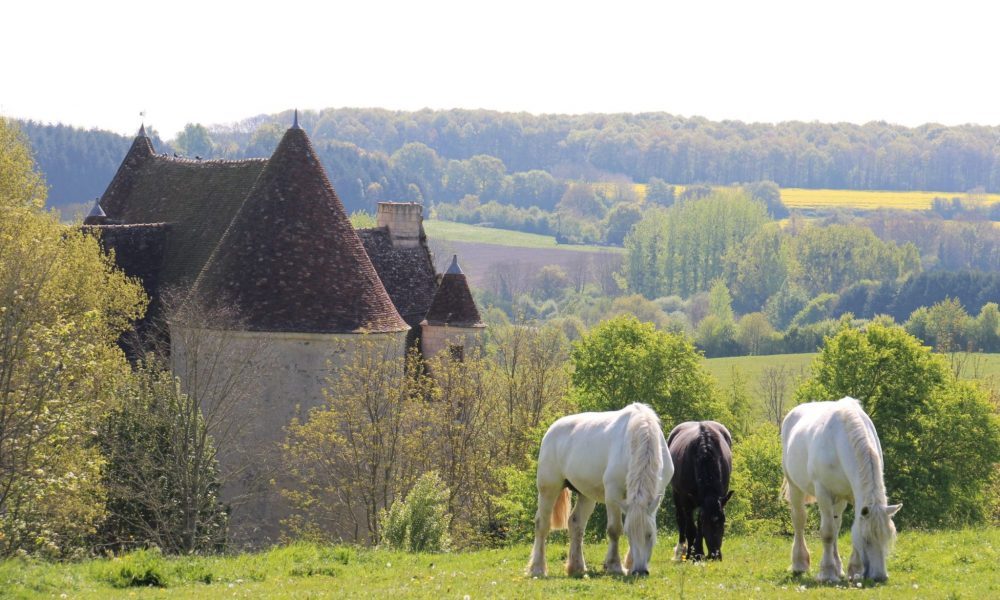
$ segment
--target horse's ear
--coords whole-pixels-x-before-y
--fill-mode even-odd
[[[894,516],[899,510],[902,506],[902,503],[894,505],[890,505],[886,507],[886,514],[890,517]]]
[[[722,500],[721,502],[721,506],[724,507],[728,502],[734,494],[734,490],[730,490]]]

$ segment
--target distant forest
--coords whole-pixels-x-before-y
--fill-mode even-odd
[[[959,193],[977,189],[1000,193],[1000,127],[966,125],[949,127],[931,124],[910,128],[878,122],[864,124],[787,122],[768,124],[688,118],[662,113],[624,114],[542,115],[474,110],[400,112],[377,109],[328,109],[300,113],[300,124],[308,131],[339,195],[349,210],[370,209],[379,199],[455,202],[470,194],[478,199],[551,209],[564,192],[565,180],[643,182],[657,178],[673,184],[724,184],[770,180],[783,187],[941,191]],[[131,140],[112,133],[25,122],[24,127],[51,188],[50,203],[56,206],[88,201],[104,191]],[[291,110],[277,115],[261,115],[229,126],[188,125],[169,146],[155,138],[156,150],[206,158],[268,156],[292,120]]]

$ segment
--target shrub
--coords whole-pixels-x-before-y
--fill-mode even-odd
[[[735,534],[762,533],[774,534],[791,532],[791,525],[789,508],[782,492],[783,473],[781,444],[779,432],[771,423],[760,427],[747,437],[736,442],[733,448],[733,468],[730,487],[734,492],[732,499],[727,505],[727,530]]]
[[[155,549],[143,549],[128,553],[108,563],[102,578],[110,583],[113,587],[120,588],[143,586],[165,587],[168,585],[167,566],[159,550]]]
[[[988,494],[989,476],[1000,462],[1000,419],[984,391],[972,383],[957,380],[941,355],[935,355],[901,327],[872,322],[864,332],[845,327],[828,340],[812,367],[813,378],[797,390],[796,396],[799,401],[832,400],[848,395],[859,399],[878,431],[884,455],[886,487],[890,502],[903,501],[904,507],[895,520],[899,525],[954,526],[983,522],[990,508]]]
[[[450,542],[448,534],[448,518],[446,512],[449,490],[443,483],[436,472],[432,471],[422,475],[411,490],[404,501],[396,500],[387,511],[383,509],[380,513],[384,543],[392,548],[412,552],[435,552],[447,550]]]

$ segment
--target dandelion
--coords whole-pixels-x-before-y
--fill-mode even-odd
[[[463,596],[463,600],[471,600],[471,596],[467,594]]]
[[[387,562],[386,565],[387,568],[391,568],[392,567],[392,563],[391,562]]]
[[[914,590],[919,589],[919,585],[916,583],[915,582],[912,586],[912,587]]]

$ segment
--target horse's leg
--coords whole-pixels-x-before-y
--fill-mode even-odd
[[[685,536],[687,540],[687,558],[690,560],[700,560],[702,553],[698,529],[695,517],[696,506],[688,504],[685,508]]]
[[[538,503],[535,520],[535,537],[532,555],[528,568],[529,576],[545,577],[547,570],[545,552],[546,538],[550,528],[550,519],[554,505],[562,490],[561,486],[539,486]]]
[[[595,501],[578,493],[576,503],[569,520],[569,530],[570,546],[566,566],[567,574],[571,576],[581,576],[585,573],[586,569],[582,546],[586,525],[595,507]]]
[[[604,569],[607,574],[625,575],[621,562],[619,548],[619,539],[623,530],[622,511],[618,503],[614,501],[606,502],[607,520],[607,533],[609,544],[607,554],[604,563]],[[626,559],[626,563],[630,563],[630,552]]]
[[[835,567],[837,573],[843,578],[843,568],[841,558],[837,544],[840,531],[842,527],[842,517],[848,501],[836,501],[833,505],[833,518],[835,526],[837,530],[834,537],[833,542],[834,557],[836,562]]]
[[[679,495],[675,492],[673,496],[675,507],[675,513],[678,531],[678,543],[675,548],[674,561],[681,561],[686,551],[685,510],[681,502]]]
[[[807,516],[805,504],[805,493],[792,483],[788,481],[787,488],[794,534],[792,553],[792,572],[796,574],[804,573],[809,570],[810,559],[809,552],[805,542],[804,533]]]
[[[841,576],[839,569],[840,565],[840,560],[837,554],[836,542],[840,524],[839,519],[835,517],[835,503],[831,494],[820,485],[816,484],[816,496],[821,516],[820,532],[823,545],[823,552],[817,580],[826,583],[840,582]]]
[[[852,533],[851,541],[852,545],[852,550],[848,566],[848,576],[851,581],[857,581],[863,578],[864,572],[864,567],[860,552],[858,550],[859,545],[863,541],[854,539],[853,530]],[[859,518],[858,506],[853,506],[855,520]]]

